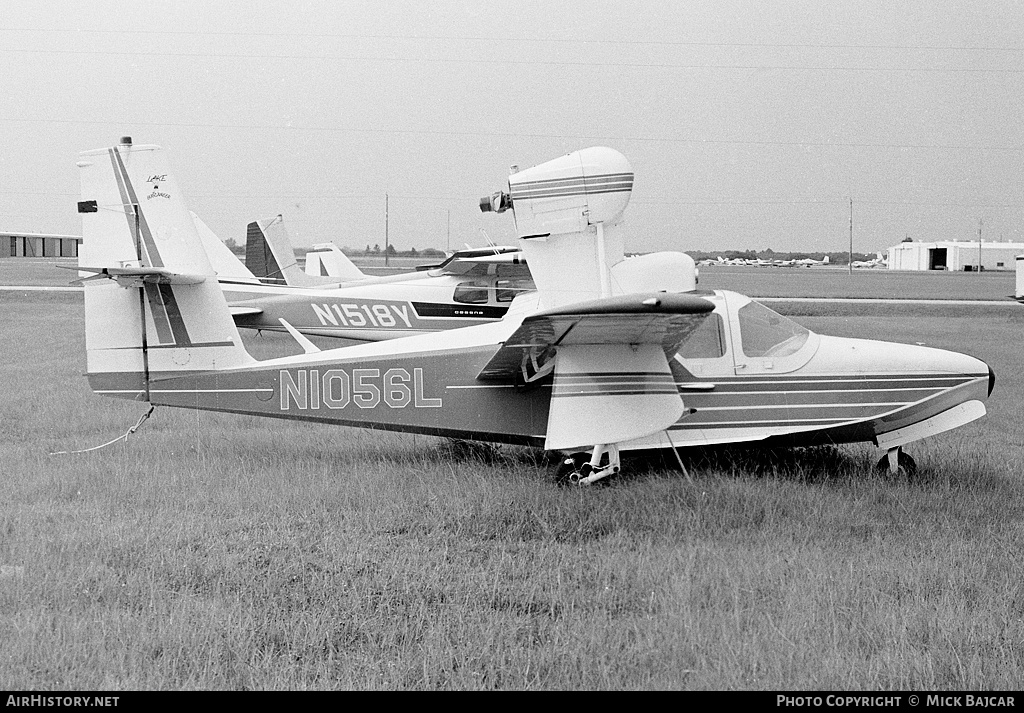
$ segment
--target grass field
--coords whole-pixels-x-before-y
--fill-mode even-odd
[[[888,306],[883,314],[807,314],[798,319],[815,330],[847,336],[871,336],[967,351],[991,363],[999,377],[984,420],[909,447],[921,470],[915,481],[876,476],[874,448],[860,446],[771,452],[742,448],[684,454],[689,473],[636,463],[607,487],[570,489],[554,485],[536,452],[509,447],[456,456],[441,439],[161,408],[127,441],[81,454],[50,455],[107,443],[137,422],[145,406],[91,395],[85,380],[81,297],[74,293],[2,293],[4,385],[0,448],[4,464],[0,499],[0,679],[9,690],[266,689],[365,689],[1014,690],[1024,669],[1024,583],[1019,575],[1024,509],[1020,333],[1024,314],[1004,308],[966,307],[952,315],[914,306]],[[246,338],[258,357],[299,351],[284,335]]]

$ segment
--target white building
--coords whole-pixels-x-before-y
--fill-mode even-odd
[[[901,243],[888,249],[888,268],[892,270],[930,270],[977,271],[980,264],[982,270],[1015,270],[1016,256],[1024,252],[1024,243],[989,241],[946,241],[932,242],[914,241]]]

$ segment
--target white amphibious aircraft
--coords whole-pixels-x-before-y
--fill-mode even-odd
[[[509,176],[507,189],[484,200],[484,209],[514,211],[517,231],[538,289],[517,297],[503,319],[493,323],[323,351],[309,345],[303,354],[258,362],[247,354],[162,148],[122,144],[81,154],[83,242],[79,268],[93,277],[85,282],[87,376],[95,393],[163,405],[414,432],[473,440],[527,444],[572,455],[572,482],[590,483],[619,471],[621,450],[751,441],[790,445],[870,441],[886,450],[890,469],[900,467],[902,445],[980,419],[995,377],[985,363],[966,355],[922,347],[816,335],[741,295],[725,291],[695,292],[692,258],[675,252],[624,259],[621,219],[630,197],[634,173],[624,156],[609,148],[584,149]]]
[[[521,252],[508,249],[458,252],[438,266],[390,276],[365,276],[333,243],[316,248],[316,268],[330,271],[327,276],[308,272],[311,257],[307,253],[307,272],[300,269],[280,217],[248,224],[246,266],[193,214],[193,219],[237,326],[251,329],[277,331],[295,330],[303,334],[344,338],[360,341],[377,341],[497,321],[506,313],[515,296],[535,288]]]

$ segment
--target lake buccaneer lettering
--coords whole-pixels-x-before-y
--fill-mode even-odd
[[[423,368],[414,368],[411,375],[406,368],[392,368],[383,372],[376,368],[354,368],[350,370],[335,368],[321,369],[280,370],[279,375],[280,410],[287,411],[293,408],[301,410],[343,409],[353,405],[359,408],[368,409],[376,408],[383,401],[388,407],[397,409],[412,406],[416,408],[441,408],[443,404],[441,397],[428,397],[425,392]]]

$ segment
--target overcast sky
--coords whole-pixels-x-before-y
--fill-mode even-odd
[[[804,0],[652,2],[435,0],[425,2],[137,2],[4,1],[0,24],[0,230],[79,234],[77,153],[114,144],[121,135],[166,147],[189,206],[221,237],[243,242],[246,222],[281,214],[295,242],[305,245],[327,240],[354,247],[384,243],[386,195],[390,241],[399,249],[513,243],[512,216],[479,213],[478,198],[505,186],[511,163],[524,168],[586,146],[606,145],[625,153],[636,171],[635,188],[627,216],[627,249],[846,251],[853,198],[854,251],[875,252],[904,239],[978,239],[1024,241],[1024,15],[1021,2],[930,0]]]

